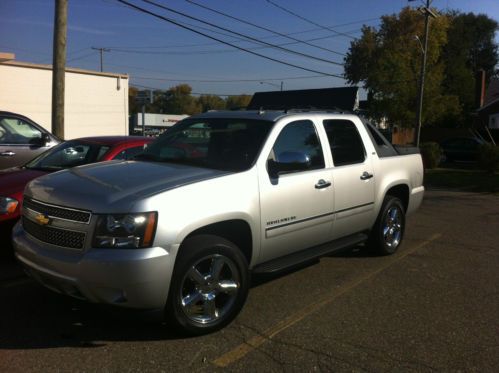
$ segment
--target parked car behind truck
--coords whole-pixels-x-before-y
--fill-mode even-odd
[[[0,111],[0,170],[11,167],[22,165],[60,142],[60,140],[30,119],[19,114],[4,111]]]
[[[32,180],[43,175],[68,168],[91,163],[116,159],[129,159],[143,151],[144,145],[153,140],[142,137],[113,136],[85,138],[71,140],[60,144],[54,147],[22,166],[0,170],[0,241],[10,240],[11,230],[15,222],[19,219],[23,198],[23,192],[26,185]]]
[[[385,255],[394,253],[402,243],[405,227],[405,217],[420,206],[424,193],[422,160],[418,152],[400,154],[372,127],[355,115],[328,112],[248,111],[244,112],[210,112],[183,120],[153,142],[137,160],[89,165],[45,176],[31,182],[26,188],[25,199],[30,204],[23,211],[22,221],[14,228],[13,239],[17,257],[31,275],[42,284],[58,292],[89,301],[141,309],[163,309],[170,324],[192,334],[201,334],[219,329],[235,318],[245,301],[250,285],[250,273],[274,272],[328,253],[365,242],[376,252]],[[179,152],[182,147],[201,151]]]

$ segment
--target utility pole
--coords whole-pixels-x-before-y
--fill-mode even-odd
[[[100,51],[100,71],[103,72],[103,52],[108,52],[112,51],[108,48],[103,48],[91,47],[91,49]]]
[[[430,8],[432,0],[426,0],[426,6],[418,9],[423,13],[425,17],[425,23],[424,46],[422,56],[422,60],[420,72],[419,86],[418,103],[416,115],[416,125],[414,138],[414,142],[415,146],[419,147],[420,141],[420,136],[422,121],[423,98],[424,94],[424,86],[426,69],[427,53],[428,48],[429,26],[429,20],[430,16],[436,19],[436,15],[432,12]],[[415,0],[408,0],[413,1]]]
[[[52,133],[58,137],[64,140],[64,106],[65,84],[66,43],[67,37],[67,0],[55,0],[54,34],[53,45],[53,62],[52,85]]]

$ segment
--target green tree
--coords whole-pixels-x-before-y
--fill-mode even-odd
[[[141,109],[139,104],[137,103],[136,98],[139,89],[131,86],[128,91],[129,103],[129,114],[132,115],[138,113]]]
[[[424,32],[424,18],[417,10],[405,8],[397,15],[384,16],[379,29],[364,26],[361,38],[353,41],[345,59],[345,76],[352,85],[361,83],[369,92],[369,109],[375,117],[387,117],[392,125],[414,127],[417,102],[418,85],[422,48],[415,36],[422,40]],[[448,40],[448,31],[453,17],[442,15],[431,21],[427,58],[427,67],[422,120],[424,125],[435,125],[454,120],[460,116],[461,108],[458,95],[446,91],[443,85],[447,66],[442,54]]]
[[[211,110],[221,110],[225,109],[226,105],[226,103],[221,97],[214,95],[202,95],[197,99],[198,103],[201,107],[202,112],[205,112]]]
[[[229,96],[226,100],[226,108],[229,110],[236,110],[246,108],[251,100],[252,96],[250,95],[238,95],[234,96]]]
[[[498,48],[494,40],[495,33],[499,24],[494,20],[483,14],[476,15],[472,13],[462,14],[450,11],[449,15],[452,21],[448,31],[448,41],[443,50],[443,54],[446,64],[445,78],[443,84],[446,91],[450,94],[458,96],[464,114],[458,124],[472,123],[471,114],[478,106],[475,97],[476,85],[476,75],[479,70],[485,70],[487,81],[495,74],[495,67],[498,61]]]
[[[172,87],[167,90],[155,90],[153,93],[154,100],[153,104],[149,104],[146,106],[146,110],[153,113],[174,114],[190,114],[188,115],[196,114],[201,112],[201,107],[198,103],[195,97],[191,96],[192,88],[186,84],[181,84],[176,86]]]

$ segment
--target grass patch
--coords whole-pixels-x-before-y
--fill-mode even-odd
[[[425,186],[430,188],[454,189],[467,191],[491,193],[499,194],[499,174],[494,172],[494,174],[479,170],[459,169],[454,169],[438,168],[425,171]]]

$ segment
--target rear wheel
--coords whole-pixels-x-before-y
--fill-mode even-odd
[[[209,333],[218,330],[232,321],[240,311],[246,299],[249,287],[249,272],[246,258],[236,245],[220,237],[208,235],[201,235],[188,239],[182,246],[175,267],[166,308],[167,318],[173,325],[185,332],[196,335]]]
[[[400,199],[389,195],[385,197],[380,213],[372,230],[369,241],[369,246],[371,250],[381,255],[388,255],[392,254],[397,250],[401,243],[403,238],[405,226],[405,209]]]

